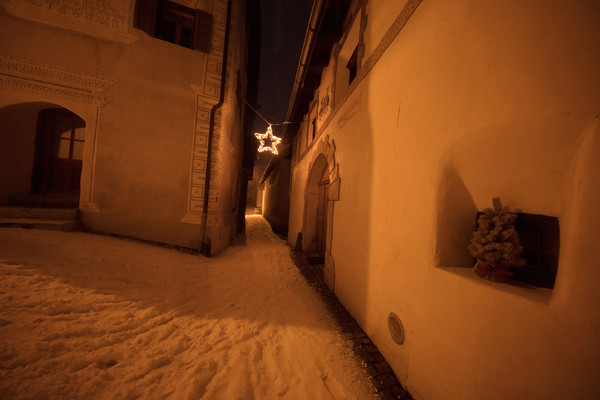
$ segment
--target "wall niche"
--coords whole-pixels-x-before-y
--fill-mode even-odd
[[[450,162],[444,168],[438,189],[436,240],[436,267],[472,268],[476,262],[467,249],[472,235],[477,228],[477,218],[481,212],[476,205],[471,193],[457,169]],[[560,243],[560,233],[558,217],[544,215],[518,212],[514,224],[519,236],[519,240],[524,249],[522,256],[527,262],[525,266],[510,268],[514,273],[506,283],[519,286],[547,288],[551,289],[554,287],[558,266]]]

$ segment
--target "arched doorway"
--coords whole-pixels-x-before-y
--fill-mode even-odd
[[[335,203],[340,200],[340,186],[339,165],[336,161],[335,148],[335,143],[327,136],[317,144],[309,170],[304,193],[304,209],[302,227],[298,235],[300,243],[296,242],[295,246],[307,254],[311,264],[318,264],[311,260],[311,255],[317,256],[319,264],[323,264],[323,277],[330,290],[334,291],[335,277],[335,263],[333,255],[333,239],[334,235],[333,228]]]
[[[35,148],[34,166],[32,176],[32,193],[41,194],[58,194],[78,196],[80,192],[80,184],[85,136],[85,121],[75,114],[65,108],[52,108],[41,110],[38,114],[38,119]]]
[[[326,250],[327,224],[327,210],[328,204],[329,170],[326,164],[323,170],[321,177],[318,183],[317,211],[316,220],[316,251],[320,256],[324,258]]]
[[[327,221],[327,204],[328,198],[329,168],[325,156],[321,153],[313,164],[309,177],[306,202],[304,234],[302,247],[305,252],[311,254],[324,256],[326,249]]]
[[[59,206],[63,208],[79,208],[81,191],[86,193],[86,201],[89,197],[89,176],[81,188],[82,179],[85,175],[85,159],[89,161],[90,149],[86,145],[87,159],[84,155],[84,142],[90,143],[86,120],[65,107],[55,103],[38,101],[12,104],[0,107],[0,206],[45,207]]]

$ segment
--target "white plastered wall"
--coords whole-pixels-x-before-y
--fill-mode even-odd
[[[599,236],[599,151],[600,78],[599,29],[600,7],[596,2],[558,3],[513,1],[500,3],[443,1],[423,2],[368,75],[342,105],[336,104],[335,116],[322,134],[334,139],[342,178],[341,195],[334,214],[332,253],[335,260],[335,293],[374,341],[415,399],[531,399],[598,398],[600,391],[596,378],[600,373],[600,306],[596,288],[600,282],[597,264],[600,254],[592,241]],[[454,265],[443,265],[438,249],[450,246],[460,253],[460,243],[453,236],[464,233],[465,218],[452,218],[452,214],[489,207],[494,196],[500,196],[505,204],[528,212],[559,217],[561,233],[559,269],[555,289],[525,288],[490,282],[478,278],[469,270],[468,255]],[[290,239],[294,239],[301,226],[302,190],[309,173],[310,152],[293,168]],[[406,342],[400,346],[393,342],[387,330],[387,315],[396,312],[406,328]],[[472,227],[475,214],[466,217]],[[379,23],[372,16],[367,24]]]
[[[1,0],[0,5],[17,14],[23,10],[34,14],[35,18],[22,19],[2,10],[0,17],[0,55],[42,65],[51,70],[64,70],[84,78],[105,77],[113,83],[99,93],[90,93],[98,89],[87,83],[75,84],[75,95],[93,98],[99,96],[106,100],[101,107],[83,105],[81,99],[72,102],[59,93],[56,98],[44,90],[31,90],[13,85],[4,99],[9,104],[19,103],[18,96],[25,96],[25,101],[51,102],[72,110],[86,121],[86,134],[98,133],[86,141],[82,177],[81,207],[83,224],[90,229],[126,235],[193,248],[197,248],[200,240],[201,187],[204,182],[197,171],[202,168],[198,154],[202,155],[201,143],[205,131],[204,113],[197,112],[201,106],[208,110],[217,100],[222,54],[226,4],[224,0],[201,1],[198,6],[214,14],[213,49],[209,55],[154,38],[133,27],[133,1],[118,0],[118,30],[96,25],[82,17],[72,27],[58,9],[45,10],[43,2],[9,1]],[[225,115],[224,126],[227,130],[220,166],[227,174],[239,168],[239,125]],[[230,175],[222,182],[228,214],[234,208],[229,200],[236,197],[237,176]],[[229,241],[234,218],[223,217],[219,228],[220,248]],[[236,6],[234,26],[238,34],[233,40],[241,39],[243,28],[243,9]],[[234,79],[241,58],[234,56],[230,78]],[[93,7],[87,3],[66,5],[70,7]],[[29,77],[31,81],[44,81],[47,76]],[[234,91],[236,86],[233,80],[229,87]]]

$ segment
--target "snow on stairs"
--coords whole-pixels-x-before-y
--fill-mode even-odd
[[[0,207],[0,227],[4,227],[69,231],[75,230],[79,224],[78,197],[65,195],[30,195],[26,196],[11,197],[10,201],[11,205]]]

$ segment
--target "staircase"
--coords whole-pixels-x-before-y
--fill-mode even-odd
[[[78,207],[79,199],[79,195],[45,194],[35,194],[33,195],[25,195],[13,196],[10,198],[8,206],[0,206],[0,227],[5,227],[35,229],[43,229],[65,231],[71,231],[76,229],[79,224],[79,211]]]

